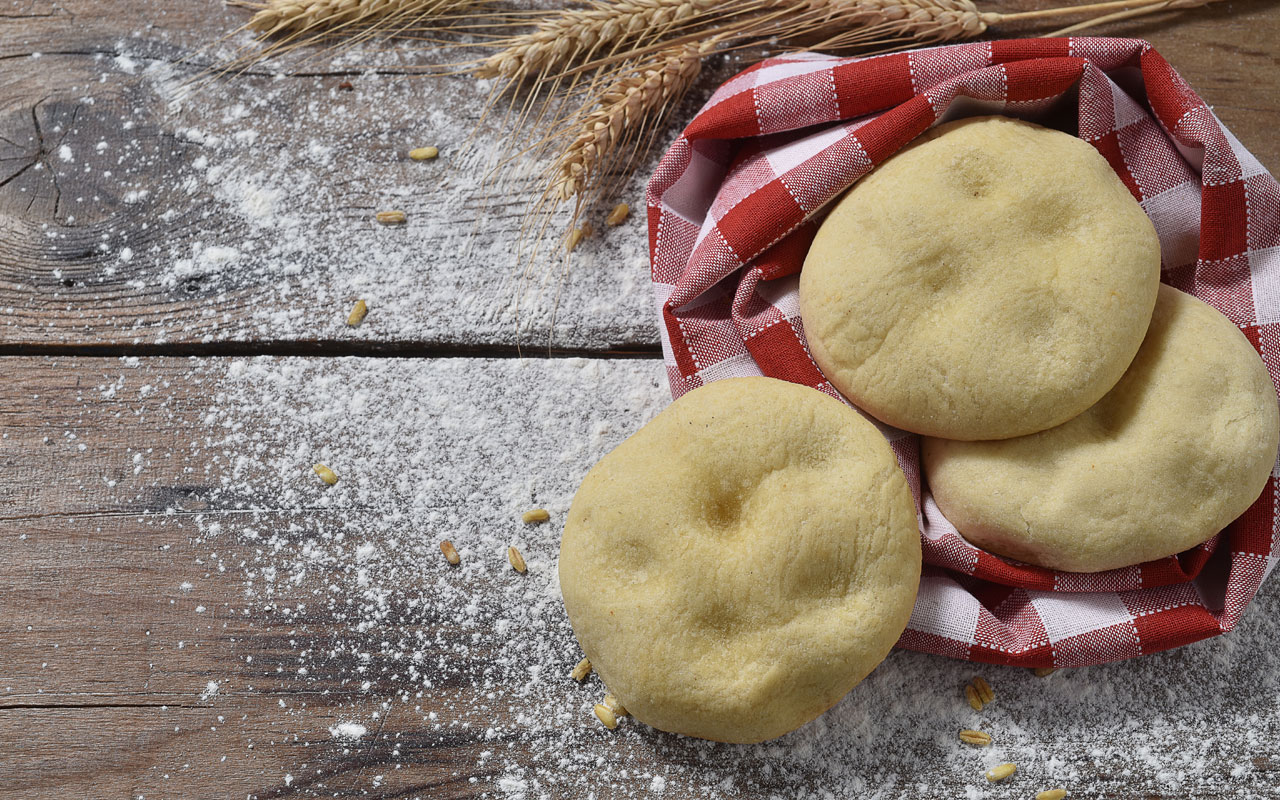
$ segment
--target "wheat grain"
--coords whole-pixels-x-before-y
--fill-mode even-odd
[[[526,572],[527,568],[525,560],[519,551],[515,546],[509,546],[507,552],[509,562],[512,568],[517,572],[522,574]]]
[[[593,233],[593,229],[589,223],[583,223],[581,226],[571,230],[565,243],[566,252],[572,253],[582,241],[587,238]]]
[[[550,514],[546,509],[540,508],[536,508],[522,512],[521,519],[526,524],[533,524],[545,522],[550,519]]]
[[[965,686],[964,691],[965,697],[969,705],[976,711],[981,711],[983,707],[983,703],[974,686],[970,685]]]
[[[628,217],[630,213],[630,206],[625,202],[621,202],[614,207],[606,219],[606,224],[611,227],[615,227],[622,224]]]
[[[460,564],[460,556],[453,543],[449,540],[443,540],[439,546],[441,551],[450,565],[456,566]]]
[[[368,312],[368,306],[365,300],[359,299],[354,305],[348,316],[346,323],[349,327],[358,327],[363,321]]]
[[[541,75],[555,74],[574,63],[597,55],[615,53],[624,43],[643,44],[718,9],[732,7],[734,3],[723,0],[620,0],[611,3],[595,2],[585,9],[569,9],[539,22],[532,31],[497,42],[501,50],[481,61],[474,73],[479,78],[503,78],[513,83]]]
[[[594,177],[595,170],[627,139],[627,135],[650,121],[682,96],[699,73],[703,56],[715,47],[713,41],[697,45],[687,45],[660,53],[659,58],[605,89],[596,108],[586,115],[579,134],[557,161],[551,192],[552,197],[566,200],[579,193]]]
[[[629,715],[628,711],[612,693],[606,693],[602,703],[614,713],[615,717],[621,718]]]
[[[986,779],[990,782],[995,783],[1006,779],[1015,773],[1017,769],[1016,765],[1012,763],[1004,763],[992,768],[986,772]]]
[[[972,680],[972,684],[975,689],[978,697],[984,706],[994,701],[994,693],[988,682],[980,676],[975,676]]]
[[[408,152],[409,158],[416,161],[429,160],[437,158],[439,154],[438,148],[434,146],[428,146],[413,149]]]
[[[570,673],[570,677],[574,680],[580,683],[585,679],[592,669],[592,665],[588,658],[583,657]]]
[[[339,479],[336,473],[329,467],[321,463],[313,464],[313,470],[318,477],[325,483],[331,486],[336,484]]]
[[[982,731],[968,729],[959,731],[958,737],[961,741],[969,744],[982,747],[990,745],[993,741],[990,735]]]
[[[595,704],[594,709],[594,714],[605,727],[609,729],[615,729],[618,724],[616,716],[610,708],[603,704]]]
[[[1062,788],[1053,788],[1055,789],[1044,790],[1035,794],[1035,800],[1064,800],[1067,796],[1067,791]]]

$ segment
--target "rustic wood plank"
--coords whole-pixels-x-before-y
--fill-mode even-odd
[[[262,67],[182,96],[182,84],[247,40],[208,47],[246,15],[208,0],[179,0],[159,5],[141,0],[65,0],[53,6],[21,0],[0,32],[0,241],[0,345],[6,353],[28,346],[137,348],[136,352],[229,352],[262,343],[321,352],[427,352],[436,345],[654,350],[657,341],[646,278],[644,221],[638,217],[581,248],[564,282],[559,260],[543,259],[525,276],[514,251],[524,211],[520,197],[486,197],[478,179],[494,134],[482,127],[474,152],[461,147],[486,100],[483,86],[465,77],[434,81],[403,74],[405,66],[443,57],[396,49],[376,54],[316,53],[287,63],[304,74],[287,78]],[[1215,4],[1161,21],[1115,25],[1097,32],[1148,36],[1265,164],[1280,168],[1280,92],[1275,91],[1280,8],[1275,0]],[[679,114],[667,138],[734,64],[713,66]],[[390,230],[370,222],[373,211],[395,205],[409,212],[408,225]],[[374,309],[358,331],[343,326],[350,303],[367,297]],[[408,147],[427,143],[443,146],[438,162],[414,163],[404,157]],[[633,202],[641,198],[644,171],[621,192]],[[1001,8],[1044,8],[1053,0],[1023,0]]]
[[[591,463],[667,402],[661,363],[655,360],[135,359],[0,358],[0,622],[0,738],[11,755],[0,775],[0,798],[40,795],[182,797],[212,796],[523,797],[675,797],[960,796],[1025,797],[1059,783],[1080,797],[1258,798],[1272,795],[1280,716],[1271,698],[1280,669],[1280,594],[1270,582],[1233,635],[1134,661],[1034,678],[1029,671],[986,667],[898,651],[832,712],[780,742],[750,747],[714,745],[660,734],[630,721],[608,734],[589,715],[603,689],[593,677],[581,688],[564,676],[578,658],[553,581],[558,529],[577,482]],[[993,682],[999,699],[980,716],[967,710],[959,688],[978,670]],[[955,729],[978,726],[994,733],[998,745],[979,752],[957,744]],[[981,770],[1002,759],[1021,765],[1016,781],[990,788]],[[517,512],[536,504],[552,510],[551,525],[524,527]],[[506,567],[503,550],[515,540],[531,567],[523,578]],[[446,536],[463,552],[462,568],[449,568],[435,547]],[[318,459],[334,467],[342,480],[326,488],[307,470]]]

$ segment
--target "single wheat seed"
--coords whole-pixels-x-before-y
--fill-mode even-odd
[[[979,730],[966,729],[959,732],[959,739],[963,742],[977,746],[989,746],[992,742],[992,737],[988,734]]]
[[[522,521],[527,524],[541,523],[550,520],[550,514],[546,509],[538,508],[523,512],[522,517]]]
[[[509,546],[507,553],[510,564],[518,573],[525,573],[527,568],[524,558],[520,553],[517,548],[513,546]]]
[[[1036,794],[1035,800],[1063,800],[1068,794],[1064,788],[1056,788],[1042,791]]]
[[[339,479],[336,473],[326,465],[319,463],[312,466],[314,471],[323,482],[331,486],[336,484]]]
[[[428,160],[437,158],[439,154],[438,148],[434,146],[416,148],[411,150],[407,153],[411,159],[417,161]]]
[[[404,211],[396,210],[389,210],[387,211],[381,211],[376,213],[375,217],[378,222],[384,225],[398,225],[406,222],[407,217]]]
[[[965,686],[964,693],[968,704],[976,711],[981,711],[984,706],[975,688],[971,684]]]
[[[614,713],[615,717],[623,717],[627,716],[629,712],[625,708],[612,693],[607,693],[603,700],[603,704],[607,707]]]
[[[594,707],[594,712],[597,718],[609,729],[615,729],[618,723],[615,715],[612,710],[605,705],[597,703]]]
[[[359,299],[354,305],[347,319],[346,324],[351,327],[357,327],[361,324],[368,312],[368,307],[365,300]]]
[[[450,540],[443,540],[439,546],[448,563],[455,566],[460,563],[460,555]]]
[[[988,682],[980,676],[973,677],[973,683],[979,698],[983,705],[991,703],[994,699],[994,694],[992,689]]]
[[[586,658],[582,658],[570,673],[570,677],[577,682],[582,682],[592,670],[591,662]]]
[[[573,252],[580,243],[591,235],[592,229],[589,223],[583,223],[583,225],[573,230],[570,234],[566,244],[566,252]]]
[[[1016,765],[1012,763],[1005,763],[989,769],[986,773],[986,777],[989,782],[998,782],[1006,779],[1015,773],[1017,769]]]
[[[1046,677],[1058,671],[1057,668],[1051,667],[1038,667],[1033,670],[1035,677]]]
[[[620,225],[627,219],[630,213],[629,205],[625,202],[621,202],[614,207],[606,219],[606,224],[612,227]]]

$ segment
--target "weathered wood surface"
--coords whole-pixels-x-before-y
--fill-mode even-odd
[[[659,361],[296,360],[0,358],[0,797],[583,797],[644,797],[660,777],[670,797],[1021,796],[1060,783],[1079,797],[1278,797],[1280,718],[1274,703],[1280,597],[1272,581],[1235,634],[1167,654],[1035,680],[1026,671],[984,668],[1001,701],[977,718],[958,695],[973,665],[899,651],[834,711],[777,746],[735,748],[684,741],[628,725],[607,735],[589,715],[600,685],[575,686],[561,677],[576,658],[551,577],[559,522],[585,468],[667,400]],[[480,202],[477,159],[450,148],[469,130],[484,93],[467,79],[432,82],[402,73],[426,55],[391,51],[369,72],[354,55],[318,54],[291,77],[259,69],[184,97],[181,85],[228,49],[201,50],[246,16],[213,0],[0,0],[0,355],[31,349],[147,354],[407,352],[426,355],[546,345],[555,293],[513,275],[518,201]],[[1222,3],[1165,21],[1098,31],[1150,38],[1267,166],[1280,169],[1277,0]],[[638,219],[585,247],[561,295],[552,341],[568,349],[654,351],[641,223]],[[977,753],[954,742],[957,727],[990,729],[999,747]],[[377,229],[368,214],[393,202],[411,214],[405,229]],[[1017,780],[991,788],[980,773],[998,759],[1020,763]],[[443,144],[442,161],[418,165],[402,158],[408,145]],[[354,332],[341,324],[356,296],[373,300],[368,322]],[[517,584],[501,553],[515,539],[532,572]],[[525,530],[515,515],[532,504],[552,509],[552,525]],[[446,535],[460,545],[465,566],[449,571],[434,548]],[[306,470],[315,459],[332,464],[343,480],[326,490]],[[367,728],[360,738],[341,738],[343,722]]]
[[[1280,751],[1280,714],[1273,697],[1280,668],[1280,594],[1272,580],[1231,636],[1126,663],[1033,677],[1029,671],[986,667],[899,651],[822,720],[776,743],[750,747],[715,745],[658,734],[630,722],[605,733],[588,710],[604,691],[593,678],[580,687],[564,677],[577,657],[552,579],[559,524],[584,469],[667,401],[657,361],[302,359],[283,360],[6,358],[0,393],[0,675],[0,797],[586,797],[823,797],[1031,797],[1036,790],[1063,784],[1078,798],[1274,798]],[[979,716],[968,710],[959,690],[975,671],[991,679],[999,700]],[[977,751],[954,741],[960,727],[981,727],[996,736],[996,747]],[[1005,759],[1021,765],[1015,780],[989,787],[981,771]],[[533,504],[552,510],[552,524],[525,528],[516,515]],[[502,551],[515,540],[531,567],[523,578],[507,568]],[[342,480],[328,489],[307,471],[314,459],[333,465]],[[450,569],[434,548],[446,536],[463,552],[463,568]],[[330,730],[343,722],[366,726],[360,739],[344,740]]]
[[[398,49],[380,53],[325,52],[253,70],[182,95],[183,84],[248,40],[242,37],[211,46],[247,16],[214,0],[63,0],[57,3],[7,0],[0,38],[0,312],[0,348],[11,353],[30,346],[169,353],[252,352],[255,346],[277,352],[433,352],[433,346],[510,346],[653,350],[656,340],[646,279],[644,222],[639,217],[580,248],[570,276],[560,284],[561,264],[548,258],[523,277],[513,250],[524,211],[520,197],[488,197],[478,181],[493,132],[483,128],[471,155],[461,147],[484,103],[485,88],[468,78],[438,80],[404,75],[406,66],[452,57]],[[1275,0],[1233,0],[1157,21],[1112,25],[1097,32],[1149,37],[1269,168],[1280,169],[1280,91],[1276,91],[1280,7]],[[711,68],[678,117],[684,119],[734,64]],[[409,224],[393,231],[370,222],[373,211],[395,205],[409,212]],[[358,297],[368,297],[374,310],[357,332],[343,327],[347,308]],[[407,148],[428,142],[443,147],[439,162],[415,163],[404,157]],[[644,170],[622,193],[636,204],[640,199]],[[997,5],[1005,10],[1048,6],[1050,0]],[[291,77],[274,73],[285,66],[302,72]]]

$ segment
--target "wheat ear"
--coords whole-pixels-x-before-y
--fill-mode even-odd
[[[639,65],[632,74],[604,88],[594,109],[585,114],[579,133],[555,164],[549,194],[556,200],[566,200],[581,192],[597,175],[600,169],[619,149],[639,135],[639,130],[656,122],[671,105],[683,96],[699,73],[703,57],[716,47],[713,40],[696,45],[686,45],[660,52],[650,63]]]
[[[596,1],[587,8],[566,10],[539,22],[533,30],[493,43],[500,51],[480,61],[473,74],[481,78],[501,77],[513,82],[559,72],[577,61],[615,52],[623,45],[650,42],[704,20],[714,12],[736,13],[734,6],[751,5],[729,0],[618,0],[609,3]]]
[[[465,0],[266,0],[259,3],[245,2],[237,3],[257,10],[246,27],[263,35],[311,32],[315,33],[330,32],[343,27],[399,20],[411,23],[424,17],[441,13],[466,5]]]
[[[807,12],[788,25],[784,36],[790,38],[824,30],[840,30],[814,47],[818,49],[847,47],[869,44],[886,44],[900,38],[926,43],[968,38],[980,35],[1001,19],[1001,14],[981,12],[971,0],[806,0]]]

